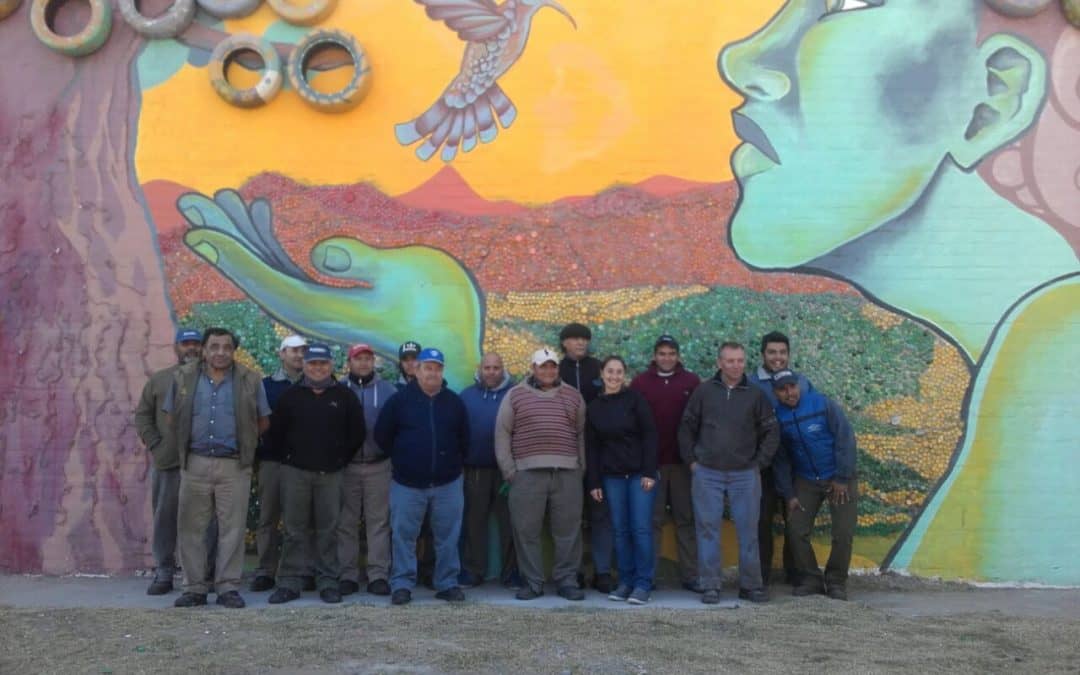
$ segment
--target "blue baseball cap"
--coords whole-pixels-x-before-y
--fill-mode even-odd
[[[182,328],[177,331],[175,338],[175,343],[180,343],[190,341],[195,341],[202,342],[202,334],[197,330],[189,328]]]
[[[782,370],[773,374],[772,378],[772,385],[774,389],[779,388],[789,383],[798,383],[798,378],[797,374],[790,370]]]
[[[419,363],[428,362],[436,362],[444,366],[444,355],[438,348],[425,348],[420,353],[418,359]]]
[[[321,343],[312,343],[307,346],[304,356],[304,361],[307,362],[321,360],[330,361],[334,360],[329,346]]]

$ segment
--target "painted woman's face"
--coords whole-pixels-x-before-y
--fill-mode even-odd
[[[730,226],[735,251],[748,263],[762,268],[787,268],[804,264],[873,229],[911,208],[924,192],[953,145],[962,141],[980,97],[986,97],[986,65],[979,62],[976,44],[980,0],[791,0],[757,33],[722,49],[718,63],[723,79],[747,100],[733,115],[735,131],[744,142],[732,155],[733,169],[743,194]]]

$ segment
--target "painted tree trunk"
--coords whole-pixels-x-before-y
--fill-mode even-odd
[[[140,97],[132,78],[132,61],[143,42],[122,22],[115,22],[109,41],[100,51],[79,60],[49,52],[30,32],[26,3],[0,25],[0,180],[0,470],[0,569],[26,572],[121,571],[150,565],[150,461],[132,429],[132,411],[148,374],[171,361],[172,325],[156,243],[134,177],[132,161]]]

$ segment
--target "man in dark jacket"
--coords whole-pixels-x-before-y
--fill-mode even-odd
[[[759,523],[759,544],[763,581],[767,586],[770,582],[774,550],[773,522],[778,511],[782,517],[785,525],[785,536],[781,555],[787,582],[794,586],[798,585],[798,576],[791,548],[786,534],[787,514],[783,499],[777,490],[772,466],[762,471],[762,496]],[[761,338],[761,365],[749,377],[750,382],[759,387],[768,398],[775,409],[778,403],[773,388],[772,378],[775,373],[789,369],[790,359],[790,341],[786,335],[778,331],[771,331]],[[813,388],[808,379],[801,374],[797,374],[800,391],[804,393]]]
[[[576,322],[565,325],[560,332],[559,339],[564,358],[559,363],[559,379],[579,391],[587,406],[603,390],[600,378],[601,365],[599,360],[587,354],[591,340],[591,331],[587,326]],[[589,544],[593,563],[593,587],[598,591],[607,595],[613,588],[610,572],[614,549],[614,542],[609,510],[607,502],[598,502],[586,498],[584,509],[590,532]]]
[[[361,450],[345,470],[343,481],[343,503],[338,535],[339,562],[342,568],[340,589],[343,595],[359,592],[361,577],[367,577],[367,591],[375,595],[389,595],[390,548],[389,495],[391,476],[389,458],[375,441],[373,434],[368,434]],[[349,375],[341,382],[354,393],[363,406],[366,428],[373,430],[379,414],[389,399],[397,391],[393,384],[380,378],[375,369],[375,352],[369,344],[357,344],[350,348],[348,355]],[[359,526],[363,519],[367,545],[366,574],[362,576],[359,564]]]
[[[789,512],[787,530],[801,580],[793,594],[801,596],[824,592],[834,599],[847,600],[846,584],[852,551],[852,541],[857,519],[856,443],[853,430],[841,408],[829,398],[814,390],[803,392],[797,374],[786,370],[773,374],[772,381],[778,400],[776,412],[781,432],[782,446],[773,463],[777,489],[786,501]],[[816,516],[826,498],[829,504],[832,544],[824,575],[818,566],[810,539]]]
[[[180,467],[177,450],[167,439],[166,413],[161,408],[171,386],[176,370],[185,363],[198,361],[201,354],[201,333],[192,329],[182,329],[177,332],[173,347],[178,363],[154,373],[144,387],[133,419],[138,435],[154,459],[151,470],[153,523],[152,548],[155,561],[155,576],[146,593],[150,595],[163,595],[173,590],[173,578],[176,568],[176,553]],[[214,547],[208,539],[209,565],[212,570]],[[216,543],[216,527],[213,539]]]
[[[463,601],[465,596],[457,581],[460,573],[459,543],[464,502],[462,482],[462,468],[469,441],[468,415],[460,397],[443,386],[444,355],[439,349],[425,348],[419,355],[416,377],[389,400],[380,415],[375,428],[375,442],[390,455],[392,466],[390,497],[392,543],[391,602],[396,605],[408,604],[417,579],[416,541],[425,515],[430,514],[436,560],[434,582],[437,598],[449,601]]]
[[[698,376],[684,368],[680,360],[680,346],[672,335],[659,336],[654,346],[654,357],[647,370],[635,377],[630,386],[644,395],[653,413],[658,436],[658,458],[660,473],[656,489],[653,523],[656,551],[659,556],[661,536],[669,505],[675,526],[679,574],[683,588],[700,592],[697,569],[697,547],[691,496],[691,477],[689,467],[681,461],[678,445],[678,428],[683,413],[692,393],[700,383]]]
[[[476,377],[476,383],[462,391],[460,395],[469,416],[470,440],[464,464],[465,509],[463,535],[463,570],[460,577],[461,586],[475,586],[483,582],[487,575],[489,546],[488,537],[490,516],[494,512],[498,526],[501,560],[500,580],[508,583],[516,566],[507,497],[502,487],[504,482],[495,457],[495,424],[500,404],[513,383],[500,355],[490,352],[483,356]]]
[[[762,585],[757,534],[761,492],[760,470],[769,465],[777,449],[779,437],[775,414],[765,395],[756,387],[750,385],[745,375],[745,348],[736,342],[725,342],[720,349],[717,374],[694,391],[684,412],[679,431],[679,443],[682,456],[693,472],[692,489],[698,545],[700,583],[704,590],[702,601],[707,604],[719,603],[722,578],[722,561],[720,553],[720,530],[726,494],[739,544],[739,597],[755,602],[767,602],[767,594]]]
[[[317,587],[322,601],[329,603],[341,602],[336,531],[340,515],[343,471],[363,444],[366,429],[362,407],[354,394],[335,380],[332,374],[333,365],[331,349],[325,344],[312,343],[305,350],[303,379],[283,393],[277,403],[266,439],[272,453],[281,460],[280,474],[284,538],[282,554],[277,575],[277,588],[269,600],[272,605],[287,602],[300,597],[308,552],[308,529],[313,522],[315,535],[314,557]]]

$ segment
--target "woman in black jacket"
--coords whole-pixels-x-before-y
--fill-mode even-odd
[[[648,602],[655,569],[652,517],[657,475],[657,437],[652,412],[643,396],[627,387],[626,364],[620,356],[608,356],[602,363],[601,377],[604,390],[587,406],[586,439],[588,483],[591,497],[596,501],[608,500],[614,534],[614,540],[619,576],[619,585],[608,597],[612,600],[641,604]]]

